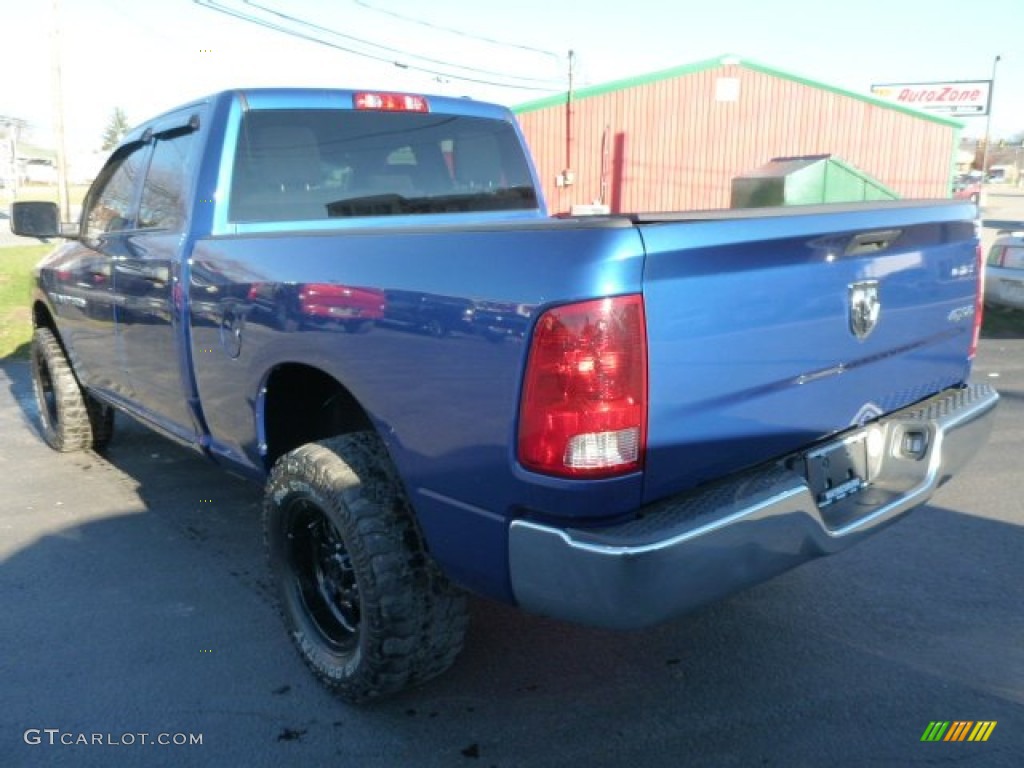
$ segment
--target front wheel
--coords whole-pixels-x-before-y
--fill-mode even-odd
[[[264,506],[264,529],[270,567],[277,583],[283,617],[298,650],[318,678],[345,699],[357,703],[396,692],[441,674],[453,663],[462,646],[467,622],[465,597],[444,576],[428,556],[385,449],[376,435],[365,431],[305,445],[283,456],[275,465],[267,485]]]
[[[103,449],[113,436],[114,414],[113,409],[104,405],[82,390],[62,348],[51,330],[47,328],[37,328],[33,336],[31,350],[31,363],[34,393],[41,420],[42,436],[51,448],[64,453],[92,448]]]

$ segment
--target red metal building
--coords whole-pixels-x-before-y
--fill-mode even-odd
[[[601,202],[614,211],[658,211],[721,208],[730,206],[731,180],[777,157],[831,154],[862,171],[905,198],[948,197],[960,122],[907,108],[863,94],[843,90],[733,56],[724,57],[581,90],[524,104],[514,108],[539,168],[550,211],[563,213],[575,205]]]

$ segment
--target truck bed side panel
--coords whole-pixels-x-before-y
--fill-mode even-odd
[[[405,223],[403,228],[217,238],[198,241],[191,261],[190,302],[196,381],[215,456],[257,474],[265,470],[264,427],[260,410],[261,388],[276,367],[297,363],[320,370],[342,384],[371,416],[394,458],[435,556],[462,583],[493,594],[506,594],[507,519],[516,504],[592,515],[606,509],[623,513],[641,501],[638,476],[607,484],[540,484],[515,469],[514,452],[518,398],[529,330],[536,314],[551,303],[641,290],[643,258],[638,231],[625,220],[583,227],[560,221],[450,228]],[[381,297],[383,310],[353,332],[348,327],[371,294]],[[349,306],[342,301],[346,287],[355,298]]]

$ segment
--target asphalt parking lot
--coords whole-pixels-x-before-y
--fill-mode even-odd
[[[918,765],[1020,766],[1024,747],[1024,505],[1019,484],[1024,450],[1024,337],[984,339],[975,375],[994,384],[1003,396],[993,437],[968,468],[926,506],[856,548],[809,565],[667,625],[643,632],[617,633],[579,628],[475,599],[466,650],[449,674],[421,689],[369,707],[355,709],[329,696],[304,668],[276,616],[260,542],[259,490],[122,418],[108,454],[57,455],[46,448],[36,432],[27,364],[0,362],[0,640],[0,766],[291,766],[897,766]],[[984,743],[921,742],[932,721],[996,721]]]

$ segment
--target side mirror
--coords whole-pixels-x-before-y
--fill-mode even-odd
[[[11,230],[15,235],[40,238],[61,237],[68,237],[66,233],[62,232],[59,210],[57,204],[51,202],[23,201],[12,203],[11,208],[10,224]]]

